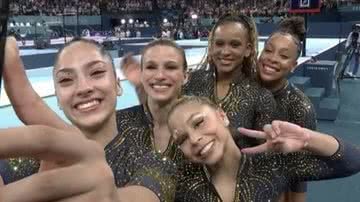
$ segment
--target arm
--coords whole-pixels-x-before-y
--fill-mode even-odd
[[[62,120],[59,116],[49,108],[39,95],[35,92],[30,83],[27,77],[20,57],[15,38],[11,37],[7,39],[6,46],[4,69],[4,79],[5,89],[14,109],[20,120],[26,124],[39,124],[51,126],[56,128],[63,129],[70,127],[66,122]]]
[[[141,71],[140,62],[136,61],[132,54],[133,53],[129,53],[124,56],[120,65],[121,69],[123,73],[130,83],[134,85],[135,87],[136,92],[138,96],[140,103],[143,104],[146,102],[146,92],[145,92],[142,84],[140,79],[141,75]]]
[[[360,149],[350,144],[343,144],[333,137],[329,135],[306,129],[291,123],[278,121],[274,121],[271,126],[264,127],[265,132],[255,131],[244,129],[239,130],[244,134],[259,138],[265,138],[268,140],[262,145],[242,150],[247,153],[255,153],[267,151],[271,151],[282,152],[271,157],[275,161],[282,162],[281,169],[284,170],[284,175],[294,182],[301,181],[329,179],[350,176],[360,171]]]
[[[144,187],[140,186],[128,186],[126,187],[117,189],[117,197],[119,202],[160,202],[159,198],[157,197],[155,193],[148,189]]]

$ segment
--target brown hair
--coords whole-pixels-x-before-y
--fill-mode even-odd
[[[183,65],[184,71],[187,71],[187,62],[184,50],[178,45],[173,41],[168,39],[164,39],[160,38],[162,39],[158,39],[151,42],[144,47],[141,53],[142,57],[150,48],[157,46],[166,46],[175,48],[181,55],[183,59]],[[143,59],[141,59],[141,67],[143,67]]]

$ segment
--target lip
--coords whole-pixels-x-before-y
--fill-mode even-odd
[[[219,58],[218,57],[219,62],[223,65],[229,65],[233,63],[235,61],[233,59]]]
[[[266,64],[261,64],[261,68],[263,73],[267,74],[271,74],[275,73],[280,72],[280,69],[272,65],[269,65],[265,63]]]
[[[92,111],[98,108],[102,102],[103,100],[99,98],[91,98],[93,99],[89,99],[77,102],[73,107],[78,111],[81,112],[87,112]]]
[[[201,156],[199,157],[204,158],[208,156],[211,152],[215,144],[215,140],[211,140],[202,147],[200,147],[202,148],[198,150],[200,151],[197,151],[198,156]]]
[[[172,85],[167,83],[153,83],[151,84],[150,85],[150,86],[153,90],[158,91],[166,91],[172,87]]]

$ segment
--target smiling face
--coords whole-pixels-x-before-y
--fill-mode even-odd
[[[92,44],[81,41],[73,43],[65,48],[58,57],[57,63],[54,70],[54,75],[55,92],[60,106],[69,120],[80,129],[93,130],[101,126],[113,116],[115,116],[116,96],[121,91],[119,84],[116,79],[110,59],[100,53],[99,48]]]
[[[211,59],[215,65],[216,69],[219,74],[226,74],[234,72],[237,68],[241,67],[245,57],[249,57],[251,52],[251,45],[249,41],[248,31],[241,23],[237,22],[227,22],[227,23],[220,25],[215,29],[213,38],[210,51],[209,49]]]
[[[149,98],[157,102],[166,103],[170,102],[175,99],[180,95],[182,86],[185,81],[186,77],[184,66],[184,60],[182,54],[175,48],[170,46],[162,45],[155,45],[155,46],[148,48],[144,53],[142,57],[142,66],[141,81],[144,87],[144,89]]]
[[[223,159],[226,145],[228,145],[231,136],[227,127],[228,121],[225,114],[221,111],[215,109],[205,104],[201,104],[197,102],[189,102],[177,106],[170,115],[168,122],[169,128],[172,133],[175,143],[177,143],[184,154],[188,159],[195,163],[205,164],[210,166],[215,165]]]
[[[294,41],[293,37],[288,34],[279,33],[275,33],[266,43],[264,48],[259,58],[258,63],[258,71],[260,79],[265,83],[269,83],[280,82],[285,79],[292,70],[294,70],[297,64],[298,48]]]

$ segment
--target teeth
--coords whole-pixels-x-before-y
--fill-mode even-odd
[[[98,100],[93,100],[93,101],[86,103],[80,104],[76,107],[79,109],[84,109],[92,107],[100,103],[99,102]]]
[[[200,152],[200,155],[203,155],[209,151],[210,151],[210,150],[212,147],[214,143],[214,141],[212,141],[206,145]]]
[[[167,85],[153,85],[153,88],[158,89],[166,89],[170,87]]]
[[[271,67],[264,65],[264,69],[268,72],[272,72],[271,73],[273,72],[277,72],[277,70]]]

